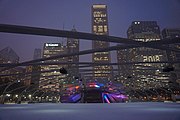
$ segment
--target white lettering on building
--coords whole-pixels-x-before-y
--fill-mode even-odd
[[[46,44],[46,46],[54,47],[55,46],[59,46],[59,44]]]
[[[162,59],[159,59],[163,56],[161,55],[155,55],[151,56],[143,56],[143,62],[158,62]]]

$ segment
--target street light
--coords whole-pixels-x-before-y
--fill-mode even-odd
[[[33,95],[29,94],[29,98],[31,98],[31,96]]]
[[[0,103],[4,104],[4,99],[5,95],[3,94],[5,94],[7,89],[12,85],[16,83],[20,83],[20,80],[16,80],[12,82],[8,85],[7,85],[2,94],[1,98]]]
[[[7,98],[8,97],[12,96],[10,94],[6,94]]]

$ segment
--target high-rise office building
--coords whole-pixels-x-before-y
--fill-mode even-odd
[[[39,86],[40,75],[41,67],[38,65],[33,65],[31,66],[27,66],[26,69],[26,73],[32,73],[27,75],[26,74],[24,84],[26,85],[30,85],[32,82],[34,84],[34,88],[38,88]],[[34,50],[33,59],[35,60],[36,59],[40,59],[41,57],[41,49],[37,48]]]
[[[162,35],[163,39],[174,38],[180,38],[180,28],[172,29],[172,28],[170,29],[166,28],[162,30]],[[167,50],[166,52],[168,57],[168,60],[171,61],[180,61],[180,54],[179,52],[175,52]],[[171,77],[173,82],[174,82],[179,79],[180,79],[180,73],[178,72],[173,72],[175,73],[171,73]],[[169,47],[179,49],[180,49],[180,44],[178,43],[176,44],[171,44],[167,46]],[[175,69],[180,69],[180,63],[174,65]]]
[[[41,66],[41,71],[47,71],[55,69],[57,69],[57,71],[48,72],[44,73],[41,73],[40,81],[39,82],[39,86],[40,88],[45,90],[48,91],[59,91],[60,87],[60,86],[62,83],[64,79],[62,79],[66,76],[64,75],[62,75],[59,70],[59,69],[63,67],[68,67],[65,65],[60,65],[62,64],[58,65],[51,65]],[[62,54],[67,53],[67,47],[62,45],[59,43],[45,43],[43,49],[43,58],[45,58],[53,56]],[[67,58],[63,58],[65,57],[57,59],[45,61],[46,62],[67,62]]]
[[[92,33],[99,35],[109,35],[108,21],[107,6],[102,4],[97,4],[92,6]],[[105,65],[103,66],[93,66],[93,75],[94,79],[103,78],[103,79],[110,78],[111,66]],[[93,53],[92,58],[92,62],[95,63],[110,63],[111,61],[110,56],[110,52],[95,52],[97,53]],[[93,49],[102,48],[106,48],[110,46],[110,44],[109,42],[97,41],[93,41],[92,43],[92,47]]]
[[[131,77],[133,73],[132,70],[132,65],[125,64],[125,63],[133,61],[133,52],[130,52],[134,49],[126,49],[122,50],[117,50],[117,63],[121,65],[118,65],[118,76],[120,77],[117,77],[119,82],[123,83],[121,84],[126,84],[126,83],[128,79],[128,77]]]
[[[37,59],[41,58],[41,50],[42,49],[36,48],[34,51],[33,59],[35,59],[33,60]]]
[[[166,39],[171,38],[180,38],[180,28],[178,29],[166,29],[168,28],[162,30],[162,35],[163,39],[165,39],[168,38]],[[180,60],[180,53],[177,52],[167,51],[168,60],[171,61],[173,61]],[[169,47],[180,49],[180,44],[170,44]]]
[[[41,67],[38,65],[33,65],[32,68],[31,81],[31,83],[34,83],[36,88],[39,86],[40,75],[39,71],[41,71]],[[34,59],[35,60],[36,59],[40,59],[42,55],[41,53],[41,49],[37,48],[34,50],[33,60]]]
[[[19,61],[19,57],[15,51],[11,48],[9,47],[7,47],[3,49],[0,51],[0,63],[18,63]]]
[[[6,63],[19,63],[19,57],[15,51],[11,48],[9,47],[7,47],[3,49],[0,51],[0,62],[1,64]],[[0,82],[7,82],[17,80],[23,80],[23,76],[17,75],[15,76],[10,76],[0,77]],[[24,71],[24,69],[20,67],[18,67],[4,71],[1,72],[1,74],[14,74],[23,73]],[[0,68],[3,69],[3,68],[4,67]]]
[[[151,88],[164,86],[168,84],[169,76],[169,75],[162,73],[161,69],[162,69],[164,65],[162,64],[150,64],[146,63],[148,64],[143,64],[123,65],[119,66],[120,70],[120,74],[121,72],[125,78],[123,82],[128,86],[129,86],[133,87],[137,89],[142,88]],[[166,61],[167,57],[164,51],[158,49],[154,49],[150,48],[141,47],[139,48],[132,48],[123,50],[119,50],[117,53],[118,57],[118,61],[119,63],[132,62],[155,62]],[[134,21],[128,29],[127,34],[128,38],[131,39],[144,42],[161,40],[160,31],[160,29],[156,21]]]
[[[180,36],[180,28],[170,28],[172,29],[168,28],[166,28],[162,30],[162,37],[165,38],[179,38]]]
[[[67,49],[68,53],[80,52],[79,51],[79,39],[71,38],[67,38]],[[72,76],[77,77],[79,76],[79,69],[78,64],[69,64],[68,67],[68,72],[71,77],[74,77]],[[79,57],[77,54],[76,56],[72,56],[68,57],[68,61],[69,63],[74,62],[79,62]],[[76,32],[76,29],[74,28],[71,30],[74,32]]]
[[[31,85],[32,78],[32,74],[26,74],[25,77],[24,85],[28,86]],[[27,73],[32,73],[32,66],[26,66],[25,71]]]

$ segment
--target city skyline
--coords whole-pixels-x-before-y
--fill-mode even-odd
[[[1,0],[0,3],[0,18],[1,16],[0,24],[8,24],[23,25],[48,28],[69,30],[73,29],[73,24],[78,31],[91,33],[91,6],[94,4],[106,4],[108,8],[109,30],[109,35],[127,38],[126,36],[126,32],[132,21],[156,21],[159,25],[161,30],[165,28],[176,28],[180,27],[180,18],[179,14],[180,8],[180,0],[172,0],[170,1],[166,0],[162,0],[154,1],[156,0],[148,1],[139,0],[137,1],[120,1],[116,0],[112,1],[102,0],[97,0],[87,1],[78,0],[78,2],[68,0],[66,1],[56,1],[50,5],[48,1],[40,1],[32,2],[27,2],[19,0],[11,3],[7,1]],[[9,34],[5,33],[0,33],[0,48],[2,49],[8,46],[15,50],[20,57],[20,61],[32,60],[33,56],[33,52],[35,48],[42,48],[44,43],[48,42],[55,43],[64,41],[64,44],[66,39],[53,37],[34,36],[26,35]],[[91,41],[86,41],[80,40],[80,51],[87,49],[92,49]],[[91,61],[91,55],[80,56],[80,61]],[[115,54],[111,62],[116,61]]]
[[[1,71],[0,81],[2,88],[1,87],[0,103],[11,103],[12,102],[20,104],[23,100],[28,103],[40,102],[73,103],[109,103],[132,102],[159,102],[172,101],[174,102],[180,98],[179,93],[180,75],[178,71],[180,69],[179,54],[179,39],[180,33],[178,8],[176,5],[180,3],[180,1],[174,0],[171,4],[173,8],[169,6],[168,1],[164,0],[163,5],[161,0],[150,2],[139,0],[135,2],[113,1],[111,5],[109,1],[98,3],[94,1],[89,1],[76,0],[77,3],[64,1],[52,3],[46,1],[36,2],[25,2],[21,0],[15,1],[20,4],[11,4],[10,2],[2,0],[0,3],[8,6],[4,7],[0,6],[0,10],[5,9],[11,13],[5,14],[0,21],[0,31],[5,33],[0,33],[1,47],[5,46],[6,48],[0,51]],[[16,63],[28,60],[29,61],[13,65],[5,64],[4,68],[2,63]],[[62,28],[58,27],[62,23]],[[30,61],[32,56],[34,61]],[[15,67],[17,66],[27,66],[25,67]],[[69,38],[60,38],[64,36]]]

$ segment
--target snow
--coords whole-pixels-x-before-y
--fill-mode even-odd
[[[180,104],[176,103],[157,103],[153,102],[145,103],[140,103],[136,102],[138,103],[117,103],[107,104],[103,103],[85,104],[62,103],[56,104],[57,103],[52,104],[48,103],[34,104],[12,104],[0,105],[0,120],[180,120]]]

